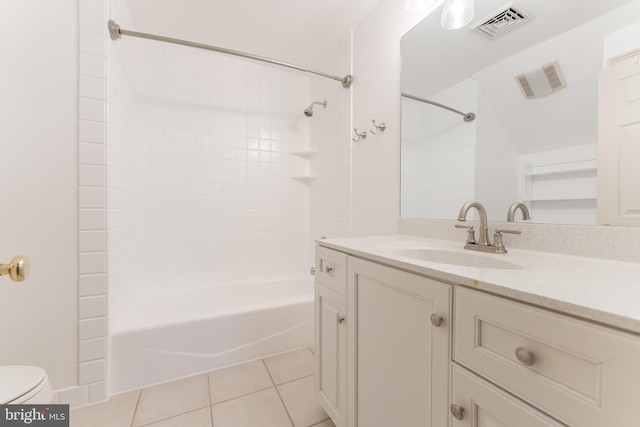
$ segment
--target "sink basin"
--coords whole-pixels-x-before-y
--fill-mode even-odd
[[[435,249],[423,248],[411,248],[407,249],[398,249],[393,251],[394,255],[409,258],[416,260],[442,264],[479,268],[500,269],[522,269],[520,265],[511,262],[504,259],[500,259],[501,255],[475,253],[470,251],[459,251]]]

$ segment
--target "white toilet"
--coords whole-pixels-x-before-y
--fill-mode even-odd
[[[0,404],[48,404],[53,402],[53,392],[46,373],[42,368],[31,366],[0,366]]]

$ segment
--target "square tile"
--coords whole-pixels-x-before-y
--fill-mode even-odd
[[[276,385],[313,375],[314,373],[314,356],[308,347],[303,349],[296,350],[268,357],[264,359],[266,365]]]
[[[309,427],[336,427],[332,420],[330,419],[327,420],[322,422],[311,426]]]
[[[170,418],[156,423],[150,424],[146,427],[212,427],[211,412],[209,406],[201,409],[183,414],[176,417]]]
[[[108,401],[98,404],[81,407],[70,411],[70,427],[130,427],[140,392],[137,390],[111,396]]]
[[[283,405],[274,387],[259,392],[225,402],[212,406],[213,421],[214,427],[293,427]]]
[[[149,387],[142,390],[138,407],[135,415],[133,427],[141,426],[176,416],[197,409],[209,406],[209,390],[207,374],[202,374],[185,378]]]
[[[262,360],[257,360],[213,371],[209,373],[209,379],[211,395],[211,402],[214,404],[242,396],[274,386],[270,376]]]
[[[277,387],[285,406],[293,422],[295,427],[307,427],[328,419],[328,415],[320,405],[314,391],[314,376],[310,376],[305,378],[284,384]]]

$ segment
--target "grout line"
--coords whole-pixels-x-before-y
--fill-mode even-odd
[[[134,421],[136,417],[137,412],[140,404],[141,397],[143,389],[138,389],[138,395],[136,400],[136,404],[133,413],[133,415],[130,422],[129,427],[133,427]]]
[[[212,378],[211,371],[206,373],[207,377],[207,381],[209,398],[209,415],[211,423],[211,426],[213,426],[213,403],[211,389],[212,391],[211,382],[211,376]]]
[[[263,358],[263,359],[261,359],[273,384],[274,384],[274,388],[279,398],[287,416],[291,424],[291,426],[295,427],[295,425],[291,417],[278,388],[275,384],[275,382]]]

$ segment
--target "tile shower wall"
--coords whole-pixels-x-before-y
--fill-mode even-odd
[[[305,275],[309,234],[309,193],[306,183],[291,179],[305,168],[304,161],[291,153],[309,148],[308,122],[302,113],[309,100],[309,81],[308,77],[245,60],[205,51],[148,41],[128,39],[137,49],[136,89],[137,97],[136,184],[137,259],[142,273],[133,287],[144,292],[163,292],[186,288],[255,280],[265,281]]]
[[[310,174],[318,176],[310,182],[310,197],[311,245],[310,256],[313,257],[313,241],[323,236],[330,238],[335,237],[347,237],[351,235],[351,126],[351,90],[345,89],[334,81],[326,79],[315,78],[311,79],[311,99],[318,102],[327,101],[327,108],[315,105],[313,117],[307,119],[310,127],[311,147],[315,154],[309,155]],[[351,39],[347,36],[317,67],[330,69],[338,75],[351,74]],[[315,264],[311,258],[310,265]]]
[[[458,115],[431,105],[409,99],[403,97],[402,104],[403,117],[411,117],[402,123],[402,168],[401,175],[402,195],[401,216],[408,218],[456,218],[460,208],[465,202],[476,198],[478,170],[477,166],[478,148],[476,141],[476,122],[467,123]],[[429,99],[463,111],[476,111],[477,85],[473,79],[465,81]]]

